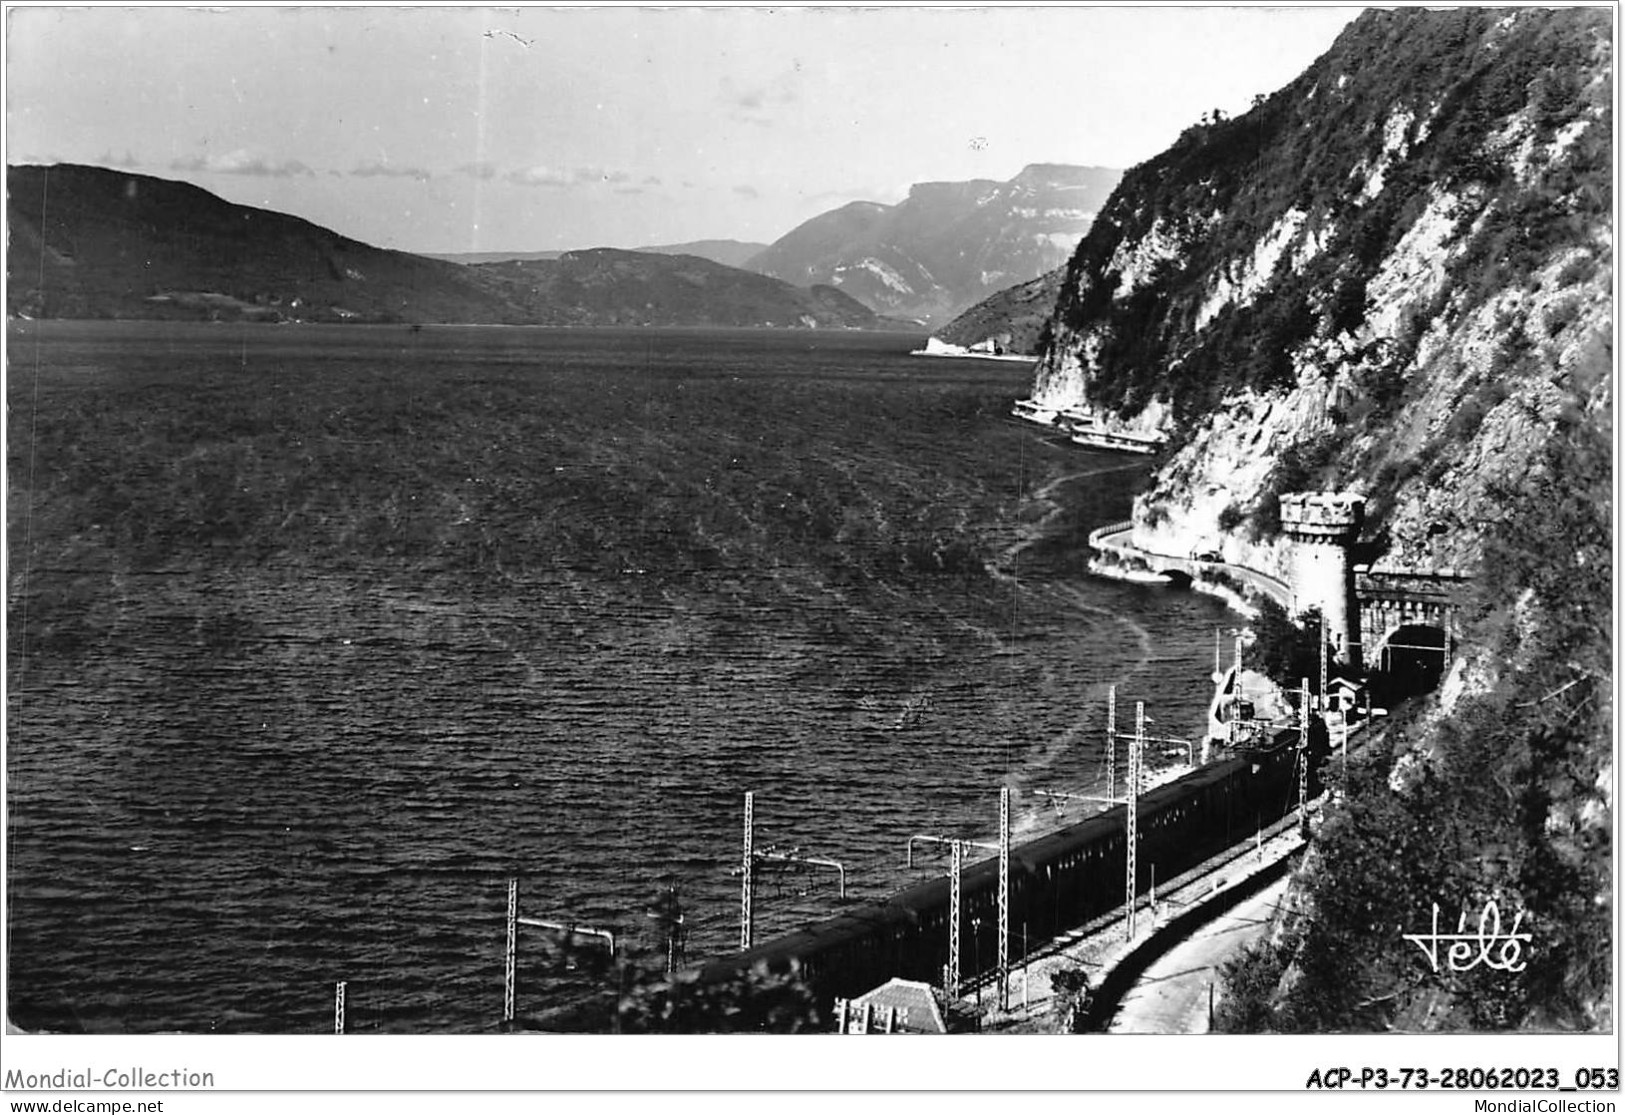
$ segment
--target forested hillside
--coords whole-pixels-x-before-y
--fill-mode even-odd
[[[1050,333],[1049,319],[1057,299],[1065,269],[1058,268],[1029,281],[1000,291],[965,311],[933,334],[945,342],[968,347],[994,337],[1008,336],[1005,348],[1016,353],[1036,354],[1047,344]]]
[[[456,323],[598,326],[652,325],[671,326],[884,328],[892,325],[849,296],[828,286],[807,288],[691,255],[599,249],[562,253],[556,259],[460,264],[366,245],[287,214],[237,205],[190,184],[97,167],[58,165],[8,167],[7,313],[29,317],[208,320],[285,322]]]
[[[67,165],[7,167],[7,313],[32,317],[343,321],[509,321],[512,310],[456,264],[372,247],[293,216],[235,204],[187,183],[97,167]]]

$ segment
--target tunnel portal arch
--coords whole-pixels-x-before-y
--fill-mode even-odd
[[[1447,667],[1452,650],[1450,634],[1442,627],[1424,623],[1409,623],[1396,626],[1383,637],[1370,663],[1389,699],[1415,695],[1436,689]]]

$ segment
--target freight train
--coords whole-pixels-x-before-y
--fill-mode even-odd
[[[780,974],[796,971],[826,1010],[836,997],[855,998],[894,977],[940,985],[948,958],[950,881],[945,876],[911,886],[883,901],[858,906],[745,951],[713,960],[698,970],[701,983],[733,981],[752,971]],[[1299,736],[1295,729],[1279,733],[1266,747],[1226,757],[1140,795],[1138,820],[1137,893],[1144,893],[1154,878],[1170,879],[1283,818],[1298,802]],[[1009,871],[1011,956],[1037,946],[1122,904],[1125,889],[1127,805],[1119,805],[1011,850]],[[968,979],[997,969],[998,863],[995,856],[961,870],[961,974]],[[1311,727],[1308,752],[1311,796],[1320,790],[1319,769],[1330,749],[1323,723]]]

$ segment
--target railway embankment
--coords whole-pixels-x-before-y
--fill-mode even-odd
[[[989,975],[974,983],[959,1004],[968,1016],[979,1016],[981,1032],[1024,1033],[1060,1033],[1053,1011],[1051,979],[1060,970],[1081,968],[1087,973],[1092,991],[1084,1024],[1086,1031],[1102,1031],[1109,1025],[1124,996],[1153,962],[1206,924],[1293,871],[1308,844],[1296,809],[1248,841],[1233,846],[1154,888],[1137,906],[1136,934],[1128,936],[1125,913],[1120,906],[1058,938],[1011,969],[1008,1010],[998,1008],[996,977]],[[1377,738],[1362,724],[1355,727],[1346,744],[1351,754],[1372,745]],[[1321,795],[1307,804],[1306,812],[1311,833],[1327,797]]]
[[[1237,845],[1158,887],[1154,896],[1142,898],[1136,914],[1136,932],[1131,940],[1126,933],[1126,917],[1121,909],[1091,921],[1030,955],[1025,964],[1011,967],[1008,1010],[998,1009],[996,979],[990,975],[974,983],[959,1005],[970,1015],[980,1014],[982,1032],[1023,1033],[1058,1033],[1052,1010],[1051,979],[1058,970],[1082,968],[1088,975],[1092,991],[1086,1026],[1091,1030],[1105,1028],[1121,999],[1151,962],[1194,930],[1286,874],[1306,845],[1295,813],[1258,834],[1254,841]],[[1311,817],[1319,807],[1311,804]]]

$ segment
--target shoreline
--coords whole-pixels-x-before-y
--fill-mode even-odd
[[[1086,568],[1089,573],[1110,579],[1140,584],[1174,584],[1170,577],[1133,566],[1125,562],[1096,554],[1090,558]],[[1248,619],[1256,619],[1259,614],[1258,609],[1233,588],[1201,577],[1195,577],[1190,580],[1190,589],[1219,599],[1231,610]]]

